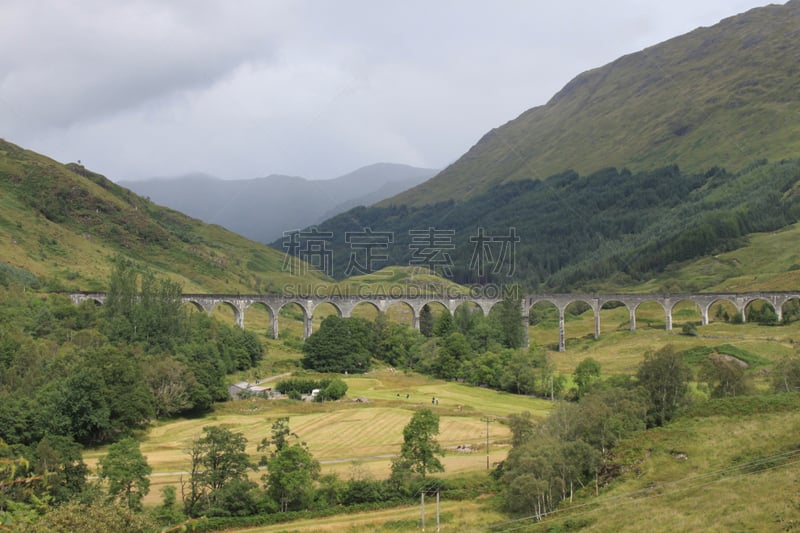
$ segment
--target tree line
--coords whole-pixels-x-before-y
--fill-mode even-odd
[[[77,444],[62,437],[50,437],[37,446],[37,457],[46,462],[32,468],[24,457],[15,457],[13,447],[0,442],[0,524],[13,526],[15,531],[109,531],[117,523],[127,532],[154,531],[166,526],[192,531],[199,523],[215,517],[232,519],[297,511],[310,511],[362,504],[405,503],[414,498],[421,487],[430,485],[426,474],[445,470],[438,458],[443,453],[436,439],[439,429],[439,416],[427,409],[416,411],[403,431],[403,442],[388,479],[378,480],[356,470],[345,480],[334,473],[322,475],[320,465],[303,442],[290,429],[288,416],[273,420],[270,431],[256,447],[261,459],[254,461],[246,451],[247,441],[243,434],[221,426],[206,426],[188,449],[190,470],[180,483],[180,507],[176,488],[168,485],[161,490],[162,504],[144,513],[141,500],[150,492],[150,475],[152,470],[134,438],[124,438],[109,446],[106,454],[99,459],[97,481],[87,481],[88,468],[82,460]],[[261,472],[260,484],[250,479],[253,472]]]
[[[18,288],[3,289],[4,302],[0,322],[0,436],[6,443],[31,446],[47,435],[65,436],[85,445],[117,440],[156,418],[207,411],[213,402],[227,399],[225,374],[253,367],[263,358],[264,348],[255,334],[217,322],[202,313],[187,313],[181,305],[181,285],[136,268],[132,263],[120,260],[111,275],[107,306],[98,307],[90,301],[74,306],[68,297],[57,295],[41,297],[31,295]]]
[[[497,304],[489,315],[485,316],[476,308],[461,305],[452,316],[446,309],[435,315],[429,306],[423,307],[419,319],[419,331],[407,325],[390,321],[383,312],[373,321],[355,317],[344,318],[334,315],[326,317],[319,328],[308,338],[303,346],[302,366],[319,372],[350,373],[363,373],[370,369],[373,361],[379,361],[399,369],[419,372],[447,380],[456,380],[475,385],[521,394],[534,394],[542,396],[560,395],[566,383],[566,377],[557,375],[552,362],[544,349],[535,345],[529,348],[522,348],[525,341],[522,317],[518,301],[509,298]]]
[[[64,295],[36,295],[14,281],[0,285],[0,424],[0,469],[5,477],[0,483],[0,514],[15,510],[36,516],[54,507],[95,499],[98,491],[85,481],[89,471],[82,460],[82,446],[113,443],[107,465],[101,464],[101,478],[109,480],[112,494],[118,490],[112,481],[117,447],[123,448],[126,456],[133,442],[128,439],[154,419],[207,412],[214,402],[227,399],[226,374],[255,366],[264,355],[264,348],[254,334],[216,321],[203,313],[187,313],[180,302],[181,286],[169,280],[161,279],[129,261],[118,260],[110,278],[107,306],[99,307],[88,301],[76,306]],[[128,485],[121,488],[129,503],[135,503],[137,491]]]

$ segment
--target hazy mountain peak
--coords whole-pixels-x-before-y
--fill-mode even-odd
[[[153,179],[120,183],[160,204],[168,206],[210,223],[218,224],[243,235],[261,242],[271,242],[283,236],[283,232],[309,226],[357,205],[368,205],[389,197],[418,184],[436,174],[437,170],[392,163],[375,163],[330,180],[311,180],[301,177],[275,174],[256,178],[237,180],[224,180],[201,174],[192,174],[170,179]]]

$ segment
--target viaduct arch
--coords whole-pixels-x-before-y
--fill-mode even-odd
[[[529,311],[534,304],[545,302],[554,305],[559,313],[559,351],[565,351],[565,310],[573,302],[583,302],[591,308],[594,318],[594,339],[600,338],[600,311],[607,302],[619,302],[629,310],[631,332],[636,330],[636,310],[641,304],[652,301],[658,303],[664,311],[667,332],[672,330],[672,316],[675,305],[683,301],[693,302],[699,308],[703,325],[709,324],[709,312],[714,303],[729,301],[745,320],[747,306],[756,301],[763,301],[770,304],[776,312],[778,320],[782,320],[782,306],[792,299],[800,299],[800,292],[790,292],[712,293],[662,294],[530,294],[521,299],[520,308],[527,342]],[[236,324],[244,329],[244,318],[248,308],[255,304],[262,304],[269,312],[273,338],[279,338],[278,315],[283,306],[296,303],[303,312],[304,339],[312,334],[312,318],[317,307],[324,303],[331,304],[342,317],[350,317],[353,310],[359,303],[370,303],[383,313],[394,303],[405,303],[413,312],[413,326],[419,330],[419,317],[423,307],[430,303],[439,303],[453,315],[461,304],[468,302],[478,305],[485,317],[502,298],[476,298],[467,296],[451,298],[432,296],[399,297],[394,298],[343,296],[319,297],[291,297],[274,295],[183,294],[182,303],[190,304],[211,314],[216,306],[222,304],[230,306],[233,310]],[[71,300],[76,304],[86,301],[93,301],[102,305],[106,298],[106,293],[71,293]]]
[[[303,312],[304,332],[304,340],[312,334],[312,318],[317,307],[323,304],[331,304],[341,317],[350,317],[353,310],[359,304],[368,303],[374,306],[379,312],[384,312],[392,305],[399,303],[407,305],[412,311],[414,329],[419,329],[419,317],[423,307],[430,303],[438,303],[447,309],[452,315],[461,304],[468,302],[476,304],[486,316],[502,298],[481,298],[461,297],[451,298],[418,296],[393,298],[342,296],[320,297],[290,297],[271,295],[261,295],[185,294],[180,298],[184,304],[190,304],[210,314],[219,305],[227,305],[232,308],[237,326],[244,329],[244,320],[247,309],[256,304],[260,304],[268,310],[273,338],[279,338],[278,315],[283,307],[290,304],[297,304]],[[78,304],[84,301],[93,301],[98,304],[105,304],[106,293],[71,293],[73,303]],[[526,307],[523,311],[523,321],[527,325],[528,315]]]

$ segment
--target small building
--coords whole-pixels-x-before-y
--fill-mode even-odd
[[[238,400],[242,392],[247,390],[249,387],[249,383],[245,381],[235,383],[229,386],[228,389],[230,399],[234,400]]]
[[[228,389],[230,400],[237,400],[256,396],[259,397],[270,398],[275,396],[271,387],[252,384],[244,381],[229,385]]]

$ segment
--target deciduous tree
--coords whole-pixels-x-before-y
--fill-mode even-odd
[[[100,478],[108,482],[109,498],[119,500],[131,510],[141,510],[141,499],[149,492],[149,476],[152,471],[145,458],[141,453],[139,443],[130,437],[109,446],[107,454],[99,460],[100,469],[99,474]]]
[[[579,363],[574,372],[574,380],[577,386],[578,396],[580,397],[588,391],[593,381],[600,377],[601,367],[597,361],[590,357],[584,359]]]
[[[203,430],[203,436],[195,440],[190,449],[191,467],[188,494],[184,493],[185,513],[190,516],[198,516],[204,511],[217,505],[218,491],[234,480],[247,480],[247,470],[253,467],[245,450],[247,441],[243,434],[219,426],[205,426]]]
[[[790,356],[786,356],[779,360],[772,373],[772,381],[773,389],[777,392],[795,392],[800,391],[800,356],[796,354]]]
[[[738,396],[752,392],[753,386],[751,381],[746,373],[744,365],[738,360],[729,356],[720,355],[710,356],[704,364],[700,372],[700,378],[708,384],[711,397],[729,397]]]
[[[363,319],[353,318],[341,318],[332,314],[324,319],[319,330],[313,333],[306,341],[303,347],[304,357],[302,361],[304,367],[322,372],[364,372],[369,368],[373,339],[373,328],[371,324]]]
[[[674,350],[670,344],[654,352],[648,352],[639,367],[637,373],[638,382],[646,391],[649,399],[648,420],[648,426],[659,426],[670,420],[675,414],[678,408],[687,401],[688,384],[692,374],[682,355]]]
[[[282,512],[306,508],[314,498],[315,492],[314,482],[320,477],[320,465],[313,457],[304,442],[297,442],[298,436],[290,431],[289,417],[281,417],[274,421],[271,428],[271,436],[262,440],[258,447],[259,451],[272,449],[270,456],[263,456],[260,464],[267,466],[267,473],[262,478],[268,494],[278,505]],[[290,443],[293,438],[296,442]]]
[[[433,336],[434,330],[434,325],[435,321],[431,310],[429,305],[427,304],[423,306],[420,312],[419,319],[419,329],[421,334],[426,337],[430,337]]]
[[[439,416],[429,409],[421,409],[416,412],[403,430],[403,442],[400,455],[393,463],[393,470],[409,470],[420,475],[424,478],[428,473],[444,471],[444,467],[438,457],[443,455],[443,451],[436,438],[439,433]]]
[[[286,446],[272,456],[267,463],[267,473],[264,479],[268,494],[280,505],[281,512],[305,508],[313,501],[314,493],[314,482],[320,475],[320,466],[303,443],[296,443]]]

